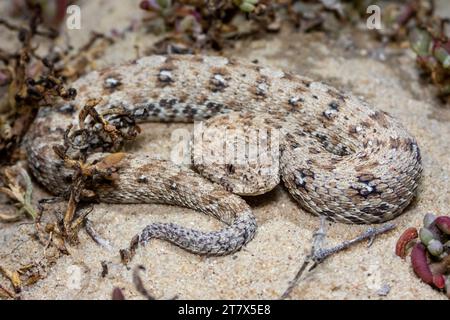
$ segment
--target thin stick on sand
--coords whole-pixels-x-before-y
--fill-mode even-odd
[[[306,257],[304,261],[293,280],[290,283],[288,287],[281,297],[281,299],[286,299],[297,285],[300,278],[308,267],[308,272],[315,268],[327,258],[332,255],[346,249],[355,244],[365,240],[369,240],[369,247],[372,243],[376,236],[392,230],[396,227],[395,224],[389,223],[383,225],[379,227],[371,227],[357,237],[353,239],[345,241],[331,248],[322,248],[326,235],[325,224],[326,218],[321,218],[320,227],[313,233],[312,246],[310,253]]]

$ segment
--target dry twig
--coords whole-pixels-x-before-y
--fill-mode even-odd
[[[306,257],[303,263],[294,278],[290,283],[288,287],[281,297],[281,299],[285,299],[289,297],[290,294],[297,284],[304,272],[308,267],[308,272],[315,268],[327,258],[332,255],[346,249],[355,244],[369,239],[369,247],[376,236],[392,230],[395,228],[395,224],[389,223],[385,224],[380,227],[371,227],[357,237],[353,239],[343,242],[331,248],[322,248],[326,236],[325,225],[325,218],[321,218],[320,227],[313,235],[311,252]]]

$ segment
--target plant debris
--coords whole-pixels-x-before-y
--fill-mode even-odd
[[[426,76],[429,76],[433,84],[437,85],[438,91],[440,96],[445,99],[450,93],[450,41],[444,33],[444,29],[443,24],[439,31],[429,29],[418,28],[412,31],[410,38],[411,46],[417,56],[417,63]]]
[[[9,53],[0,48],[0,60],[5,66],[0,68],[0,88],[6,93],[0,101],[0,149],[1,163],[10,163],[16,161],[20,156],[19,144],[41,105],[51,105],[54,100],[60,97],[66,100],[74,99],[76,92],[73,88],[66,88],[65,83],[69,80],[74,80],[89,70],[89,63],[94,57],[98,57],[105,48],[113,43],[113,39],[100,33],[93,33],[88,43],[75,52],[70,52],[71,48],[65,51],[55,46],[51,46],[48,53],[42,57],[36,53],[37,46],[35,37],[44,37],[52,42],[58,36],[58,32],[52,28],[40,28],[43,20],[41,4],[30,1],[26,1],[31,16],[28,27],[17,26],[4,19],[0,19],[0,27],[6,28],[17,33],[21,46],[17,52]]]
[[[256,37],[265,33],[274,33],[280,30],[285,21],[292,26],[303,31],[308,31],[322,27],[325,20],[324,15],[332,16],[336,13],[340,18],[344,18],[344,5],[339,1],[310,1],[278,0],[274,1],[264,0],[234,0],[210,1],[182,0],[178,1],[162,0],[142,0],[139,7],[148,13],[144,20],[147,24],[150,31],[156,33],[166,33],[165,37],[155,45],[153,53],[191,53],[206,49],[220,50],[227,46],[232,45],[233,41],[249,36]],[[309,15],[303,11],[310,11]]]
[[[8,53],[0,48],[0,59],[5,66],[0,72],[1,84],[8,87],[6,91],[7,95],[0,102],[0,153],[2,162],[11,157],[19,142],[31,123],[37,110],[38,102],[46,96],[47,88],[41,84],[45,81],[41,78],[36,88],[36,83],[30,76],[30,66],[33,58],[36,59],[35,48],[32,43],[32,39],[36,36],[41,36],[53,39],[58,35],[54,30],[48,31],[43,31],[38,28],[41,21],[40,6],[35,6],[28,28],[20,27],[11,24],[4,19],[0,19],[0,26],[17,32],[19,40],[23,46],[15,53]]]
[[[141,277],[139,273],[146,270],[144,266],[142,265],[137,265],[133,270],[132,279],[133,277],[133,283],[136,289],[142,296],[148,300],[156,300],[155,295],[150,293],[145,287]],[[121,289],[117,287],[116,286],[113,290],[112,295],[112,300],[126,300],[126,299]],[[178,296],[175,296],[168,300],[174,300],[178,299]]]
[[[33,219],[37,218],[37,212],[31,203],[32,199],[32,192],[33,188],[31,180],[26,170],[21,167],[17,171],[16,174],[12,168],[5,168],[3,171],[4,186],[0,186],[0,193],[4,193],[12,200],[16,202],[17,212],[11,216],[0,214],[0,221],[7,222],[20,220],[21,216],[27,215]]]
[[[10,281],[13,291],[10,290],[4,287],[0,284],[0,297],[4,296],[6,298],[16,299],[20,299],[20,294],[22,291],[23,287],[32,285],[44,277],[44,266],[40,263],[32,263],[25,265],[16,270],[10,270],[0,265],[0,275],[1,275]]]

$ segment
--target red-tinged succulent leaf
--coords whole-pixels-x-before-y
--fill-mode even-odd
[[[422,281],[428,284],[433,284],[433,275],[428,264],[426,253],[426,249],[424,245],[418,242],[413,248],[411,255],[411,260],[414,272]]]
[[[413,29],[410,34],[410,39],[411,47],[416,54],[420,57],[424,57],[430,54],[430,46],[432,42],[432,39],[430,35],[427,31],[420,29]]]
[[[446,234],[450,235],[450,217],[448,216],[438,216],[440,217],[436,218],[435,222],[434,222],[439,229]]]
[[[405,230],[405,231],[400,237],[397,242],[395,251],[396,255],[404,259],[406,256],[406,246],[413,240],[417,238],[418,238],[418,233],[416,228],[412,227]]]
[[[444,275],[440,274],[433,276],[433,282],[434,286],[438,288],[439,289],[443,289],[445,286],[445,279]]]
[[[112,300],[125,300],[124,294],[123,293],[121,289],[117,287],[116,286],[113,290],[112,295]]]
[[[450,53],[450,41],[448,41],[446,42],[441,44],[442,47],[449,53]]]

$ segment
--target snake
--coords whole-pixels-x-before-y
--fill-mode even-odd
[[[354,224],[380,223],[394,218],[401,214],[415,196],[422,172],[421,155],[416,139],[392,116],[369,105],[363,99],[325,84],[293,73],[221,56],[172,54],[147,56],[123,64],[92,71],[72,82],[77,94],[73,101],[59,101],[41,107],[24,141],[30,172],[51,194],[68,195],[74,172],[54,151],[54,145],[63,145],[69,128],[81,130],[79,114],[89,99],[102,98],[96,109],[109,124],[122,131],[129,129],[133,122],[190,122],[195,124],[190,137],[190,165],[182,164],[146,153],[127,152],[114,167],[114,179],[94,179],[90,188],[97,202],[126,204],[141,203],[157,203],[186,207],[211,216],[223,223],[223,228],[211,231],[198,230],[171,223],[153,223],[145,227],[135,240],[143,245],[154,239],[166,240],[192,253],[208,255],[224,255],[238,251],[254,237],[257,229],[256,217],[244,197],[265,194],[281,183],[304,210],[332,221]],[[91,125],[91,135],[79,139],[89,155],[86,161],[97,163],[112,155],[111,144],[91,118],[87,117],[84,122]],[[67,147],[67,154],[76,159],[82,148],[75,143]],[[237,147],[231,157],[227,153]]]

